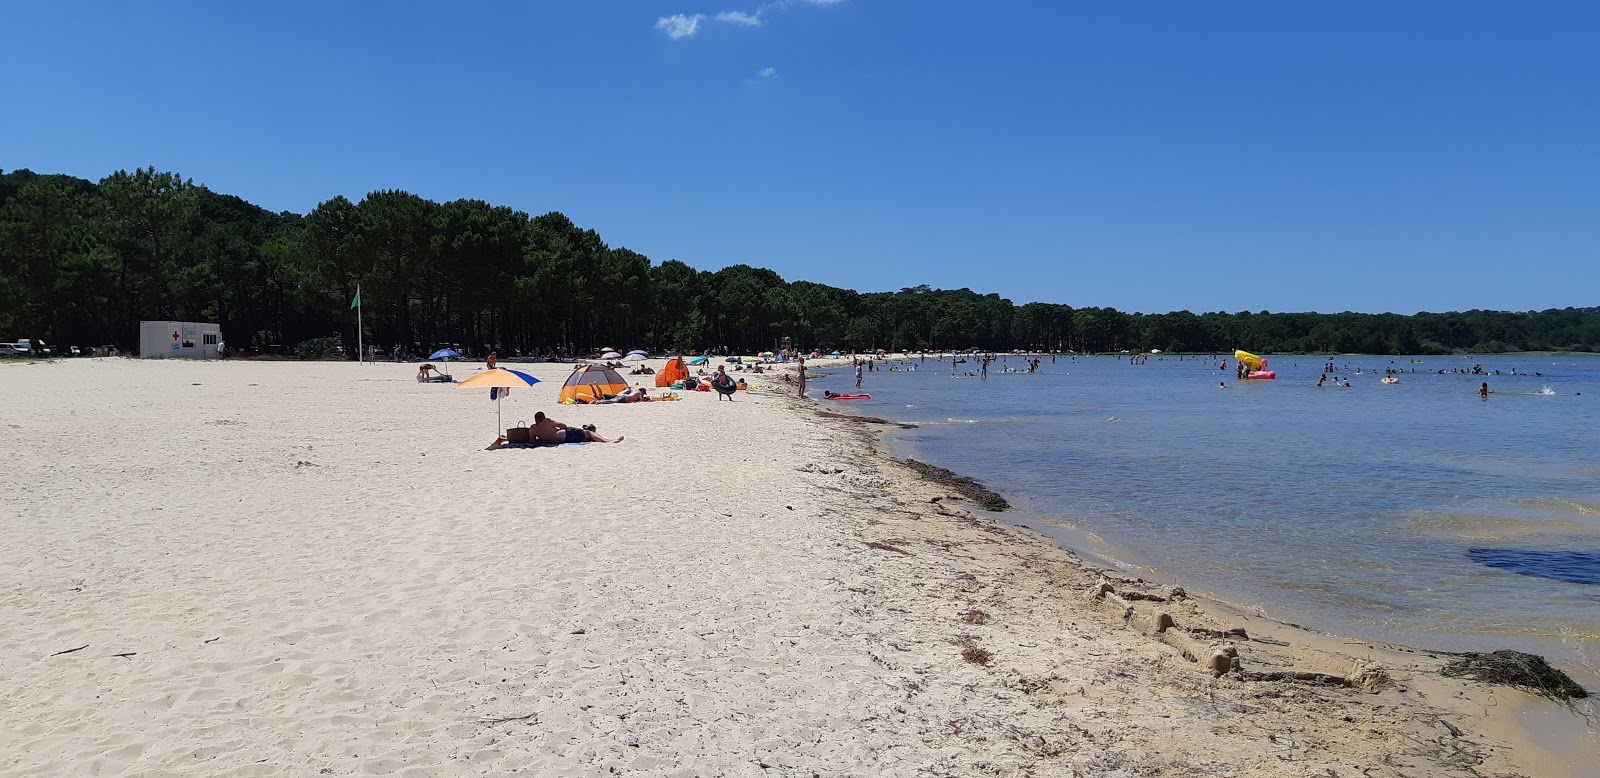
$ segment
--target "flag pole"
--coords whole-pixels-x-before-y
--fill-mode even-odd
[[[364,364],[365,360],[364,347],[364,334],[362,324],[360,286],[358,282],[356,297],[356,306],[358,313],[358,364]]]

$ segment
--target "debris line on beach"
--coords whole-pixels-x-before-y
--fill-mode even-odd
[[[1440,672],[1447,677],[1467,678],[1481,682],[1513,686],[1553,700],[1567,701],[1589,697],[1588,692],[1565,673],[1550,666],[1543,657],[1513,650],[1499,650],[1489,653],[1465,653],[1445,665]]]
[[[999,494],[968,477],[960,476],[951,471],[908,458],[894,460],[916,472],[925,480],[951,488],[986,510],[998,512],[1009,509],[1009,503]]]

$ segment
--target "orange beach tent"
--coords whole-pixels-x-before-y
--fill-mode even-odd
[[[592,402],[603,399],[605,395],[616,395],[629,388],[627,382],[612,369],[601,365],[581,365],[571,374],[564,385],[557,401],[564,403],[570,400],[582,403]]]
[[[668,387],[673,383],[687,378],[688,374],[681,357],[674,357],[657,373],[655,383],[657,387]]]

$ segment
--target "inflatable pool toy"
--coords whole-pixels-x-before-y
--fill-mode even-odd
[[[828,397],[825,399],[836,400],[869,400],[873,398],[870,394],[836,394]]]
[[[1259,370],[1252,370],[1246,375],[1250,379],[1275,379],[1276,375],[1275,371]]]
[[[1266,361],[1259,356],[1240,350],[1235,350],[1234,355],[1236,360],[1243,363],[1250,368],[1251,371],[1262,371],[1266,365]]]
[[[1390,376],[1381,379],[1381,383],[1386,384],[1398,384],[1400,381],[1400,379]]]

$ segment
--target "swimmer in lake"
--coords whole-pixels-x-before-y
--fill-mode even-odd
[[[1479,393],[1480,398],[1487,399],[1490,393],[1489,389],[1486,382],[1482,382],[1480,386]]]

